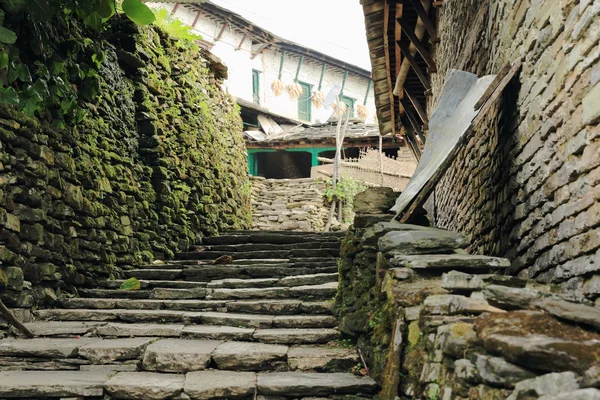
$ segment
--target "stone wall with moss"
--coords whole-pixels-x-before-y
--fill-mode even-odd
[[[64,68],[66,83],[79,94],[77,118],[73,120],[59,119],[52,104],[40,109],[34,119],[5,107],[0,112],[0,296],[8,305],[22,307],[52,304],[58,296],[76,294],[78,288],[118,274],[120,270],[159,259],[170,259],[175,252],[186,249],[200,237],[226,230],[247,228],[250,221],[250,187],[246,172],[246,156],[239,110],[230,96],[220,89],[223,71],[195,46],[169,37],[156,28],[141,27],[115,17],[111,26],[101,34],[90,33],[72,21],[58,20],[48,24],[52,57],[41,56],[27,42],[26,27],[22,28],[19,37],[20,62],[27,65],[34,83],[59,68]],[[97,72],[84,74],[95,63]]]
[[[461,234],[429,227],[390,222],[390,215],[381,213],[387,207],[371,207],[370,212],[358,214],[341,247],[340,282],[336,305],[341,321],[340,330],[357,342],[371,374],[381,385],[379,398],[387,400],[405,399],[454,400],[585,399],[600,398],[600,310],[592,299],[581,298],[575,294],[563,294],[559,285],[552,285],[505,275],[511,264],[508,259],[468,254],[465,249],[472,244]],[[369,204],[379,203],[371,196]]]

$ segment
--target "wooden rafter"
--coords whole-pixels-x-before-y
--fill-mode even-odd
[[[194,20],[191,26],[192,28],[195,27],[199,20],[202,14],[203,13],[199,10],[198,10]]]
[[[411,126],[418,137],[423,144],[425,143],[425,137],[421,129],[421,127],[417,119],[412,110],[407,103],[407,99],[400,99],[400,103],[404,109],[406,117],[407,117]]]
[[[432,73],[437,72],[437,68],[435,62],[433,58],[421,40],[419,40],[414,31],[415,28],[404,19],[401,18],[399,21],[402,31],[405,35],[412,43],[416,48],[419,53],[428,65],[429,72]]]
[[[387,74],[386,78],[388,87],[388,91],[390,99],[390,120],[392,128],[392,134],[395,135],[397,130],[396,123],[395,100],[393,93],[393,80],[391,68],[389,42],[389,38],[387,33],[390,19],[390,8],[391,6],[388,0],[386,0],[384,8],[384,19],[383,23],[384,31],[384,55],[386,67]],[[395,8],[395,1],[394,3],[393,3]]]
[[[414,58],[411,53],[408,46],[405,42],[401,41],[398,44],[404,56],[410,64],[412,68],[423,85],[427,92],[431,91],[431,86],[429,81],[427,77],[424,72],[423,72]]]
[[[171,11],[171,15],[175,15],[175,14],[177,11],[180,5],[180,3],[175,3],[175,4],[172,10]]]
[[[240,41],[240,42],[236,48],[235,50],[240,50],[243,44],[247,38],[248,37],[248,33],[245,33]]]
[[[218,34],[214,39],[212,43],[212,46],[214,46],[222,37],[225,31],[229,25],[229,23],[224,23],[221,28],[221,29]]]
[[[430,42],[435,43],[439,42],[439,39],[433,23],[429,17],[429,13],[426,11],[421,2],[421,0],[408,0],[413,6],[422,22],[430,37]]]
[[[427,127],[428,125],[428,119],[426,111],[423,108],[417,98],[413,95],[405,88],[404,87],[404,92],[406,96],[409,100],[415,109],[421,120],[424,126]]]
[[[252,51],[251,56],[250,58],[253,59],[259,54],[263,52],[271,43],[261,43],[256,49]]]

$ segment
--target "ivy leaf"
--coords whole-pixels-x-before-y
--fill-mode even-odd
[[[119,289],[122,290],[140,290],[141,286],[141,285],[140,281],[135,278],[129,278],[122,283]]]
[[[21,13],[24,9],[26,4],[25,0],[3,0],[2,3],[3,8],[10,14],[17,14]]]
[[[102,18],[107,19],[111,17],[115,14],[115,4],[114,0],[101,0],[101,2],[99,8],[97,12]]]
[[[15,32],[4,27],[0,26],[0,42],[7,44],[14,44],[16,41],[17,37]]]
[[[144,4],[139,0],[124,0],[122,4],[122,8],[126,15],[130,19],[137,24],[142,25],[148,25],[154,22],[156,18],[154,14],[150,8]]]
[[[45,22],[49,20],[52,16],[54,11],[50,4],[48,0],[27,0],[27,10],[30,15],[35,19],[41,22]]]
[[[93,12],[86,16],[84,20],[84,23],[96,31],[101,31],[103,26],[103,20],[99,13],[97,12]]]
[[[0,53],[0,70],[7,68],[9,62],[9,58],[8,53],[3,53]]]
[[[31,82],[32,80],[29,70],[28,66],[25,64],[20,64],[16,66],[17,77],[23,82]]]
[[[0,88],[0,100],[3,104],[12,105],[18,105],[19,103],[19,97],[14,88],[12,87],[3,87],[5,88]]]

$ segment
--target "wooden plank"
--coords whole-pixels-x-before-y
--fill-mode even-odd
[[[415,73],[423,85],[426,91],[431,91],[431,86],[427,77],[423,72],[414,58],[411,53],[408,46],[405,42],[401,41],[398,44],[404,56],[410,64]]]
[[[193,28],[195,27],[199,20],[202,14],[203,13],[199,10],[198,10],[193,22],[191,26]]]
[[[407,103],[407,99],[400,99],[400,103],[404,109],[406,115],[414,131],[422,143],[425,144],[425,137],[422,132],[421,127],[417,119],[412,110]]]
[[[389,48],[389,38],[387,33],[389,24],[390,14],[390,7],[389,0],[385,1],[383,28],[384,43],[385,61],[385,65],[387,73],[386,80],[387,78],[387,90],[390,101],[391,116],[390,117],[392,125],[392,134],[396,134],[396,115],[394,102],[393,87],[393,79],[396,78],[391,76],[391,68]],[[389,132],[381,132],[381,134],[385,134]]]
[[[242,38],[240,42],[236,48],[235,50],[240,50],[243,44],[247,38],[248,34],[249,33],[245,33]]]
[[[463,136],[461,142],[452,148],[452,149],[440,166],[415,197],[408,208],[400,217],[400,222],[406,222],[417,207],[421,206],[427,199],[435,186],[440,180],[454,161],[463,144],[469,141],[473,134],[476,128],[483,120],[491,109],[506,87],[514,77],[521,67],[521,62],[516,62],[500,82],[496,84],[494,90],[480,110],[478,115],[474,118],[469,127]],[[484,97],[487,91],[480,99]]]
[[[500,83],[509,72],[511,68],[510,62],[503,67],[487,90],[483,94],[478,102],[474,105],[474,110],[478,110],[490,97],[494,92]]]
[[[404,92],[405,94],[412,104],[417,112],[423,123],[423,125],[428,126],[428,119],[426,111],[423,109],[421,105],[415,97],[405,88],[404,87]]]
[[[431,73],[437,72],[437,68],[435,62],[427,49],[423,43],[417,37],[414,32],[414,27],[404,19],[402,17],[399,21],[402,31],[405,35],[412,43],[416,48],[419,53],[423,58],[427,64]]]
[[[426,29],[430,37],[430,42],[439,42],[439,37],[438,39],[437,33],[433,24],[428,14],[420,0],[409,0],[413,6]]]
[[[180,3],[175,3],[175,4],[172,10],[171,11],[171,15],[175,15],[177,11],[180,6]]]

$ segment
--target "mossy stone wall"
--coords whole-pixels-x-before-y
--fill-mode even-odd
[[[246,154],[239,111],[232,98],[220,88],[220,73],[198,49],[171,38],[156,28],[140,27],[116,18],[109,29],[99,36],[88,36],[69,24],[55,24],[69,29],[55,31],[54,53],[70,59],[68,65],[82,66],[89,57],[84,50],[72,52],[72,42],[100,44],[104,54],[95,82],[98,94],[78,105],[86,111],[82,121],[60,129],[48,119],[32,119],[5,107],[0,110],[0,298],[11,306],[51,305],[62,295],[77,294],[77,289],[118,275],[121,270],[159,259],[170,259],[175,252],[186,249],[200,237],[226,230],[247,228],[251,217]],[[20,57],[28,63],[34,79],[40,65],[52,61],[30,55],[24,47]]]

